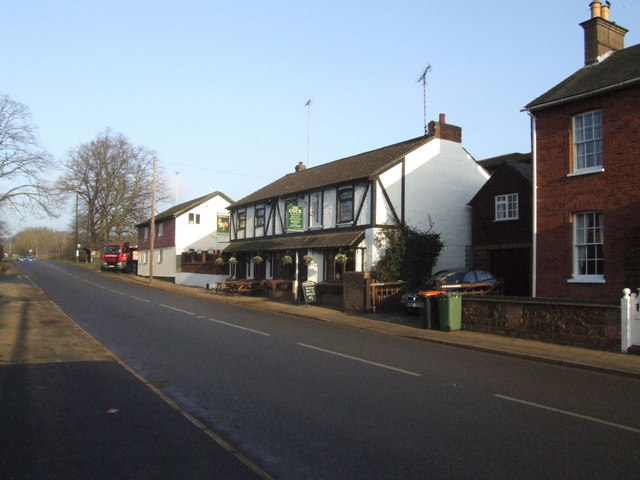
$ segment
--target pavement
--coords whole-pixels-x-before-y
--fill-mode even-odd
[[[0,470],[3,479],[53,479],[134,478],[138,479],[211,478],[222,479],[271,478],[257,465],[181,409],[160,391],[140,377],[77,325],[22,273],[18,265],[9,263],[9,269],[0,274],[0,432]],[[536,361],[640,378],[640,356],[581,348],[462,330],[447,332],[421,329],[419,317],[402,314],[350,314],[316,305],[299,305],[256,297],[218,295],[209,290],[181,285],[129,275],[118,275],[120,279],[174,292],[255,309],[309,318],[345,327]]]

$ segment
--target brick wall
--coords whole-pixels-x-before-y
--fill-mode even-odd
[[[343,276],[343,311],[354,313],[364,313],[367,308],[367,291],[368,291],[365,272],[345,272]]]
[[[640,88],[635,86],[589,99],[568,103],[536,113],[537,125],[538,191],[537,278],[537,295],[543,297],[587,299],[618,299],[623,288],[640,286],[640,274],[637,264],[632,259],[640,239],[640,222],[634,219],[640,210],[640,190],[634,177],[640,158]],[[569,283],[573,272],[573,235],[572,214],[588,210],[601,210],[604,214],[604,284]],[[603,156],[604,172],[568,177],[572,163],[571,123],[573,115],[595,109],[601,109],[603,114]]]

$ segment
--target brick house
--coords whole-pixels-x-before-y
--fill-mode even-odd
[[[609,6],[595,0],[590,4],[592,17],[580,25],[584,28],[585,66],[524,107],[532,118],[534,169],[535,214],[533,296],[584,299],[619,299],[623,287],[640,287],[640,272],[637,253],[640,239],[640,222],[636,219],[640,207],[640,192],[633,176],[640,160],[640,45],[624,48],[624,37],[627,30],[609,20]]]
[[[151,219],[137,225],[139,257],[138,264],[138,275],[149,276],[151,263],[153,262],[153,276],[174,281],[178,284],[198,286],[224,281],[228,276],[228,267],[215,264],[215,256],[228,245],[229,235],[227,206],[233,201],[222,192],[216,191],[206,195],[169,208],[155,216],[155,226],[153,259],[150,252],[151,242]]]
[[[531,296],[532,203],[532,178],[531,155],[515,153],[478,161],[491,174],[491,178],[486,182],[469,203],[472,208],[472,227],[473,267],[488,270],[502,281],[504,295]]]
[[[427,231],[431,225],[445,243],[437,268],[465,267],[471,244],[469,199],[484,183],[489,176],[462,146],[462,130],[445,122],[445,117],[442,113],[438,122],[430,121],[428,133],[423,136],[307,169],[302,162],[290,173],[230,205],[231,241],[224,253],[237,260],[233,273],[236,278],[263,280],[286,279],[294,281],[341,282],[346,272],[370,272],[381,255],[375,238],[382,228],[403,223]],[[346,263],[335,262],[338,254],[345,254]],[[258,264],[252,260],[260,256]]]

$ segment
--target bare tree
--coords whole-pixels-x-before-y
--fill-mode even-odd
[[[134,146],[123,134],[116,134],[107,129],[94,139],[71,150],[63,167],[65,172],[59,181],[59,190],[68,196],[75,195],[78,200],[78,221],[83,224],[79,226],[86,236],[85,241],[99,246],[110,241],[119,241],[135,232],[135,225],[148,218],[150,210],[152,182],[153,152],[143,146]],[[164,187],[161,187],[161,196],[166,196]]]
[[[40,259],[72,257],[73,249],[73,240],[68,232],[57,231],[44,227],[39,227],[35,228],[29,228],[22,230],[15,235],[12,240],[12,251],[21,255],[32,255],[36,256]]]
[[[27,212],[39,211],[40,214],[54,216],[52,189],[45,179],[53,166],[50,154],[40,147],[35,127],[31,123],[29,108],[5,95],[0,95],[0,208],[8,208],[22,216]]]

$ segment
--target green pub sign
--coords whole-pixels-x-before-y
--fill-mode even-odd
[[[288,205],[287,210],[287,218],[286,227],[287,231],[304,231],[304,207],[295,205]]]

